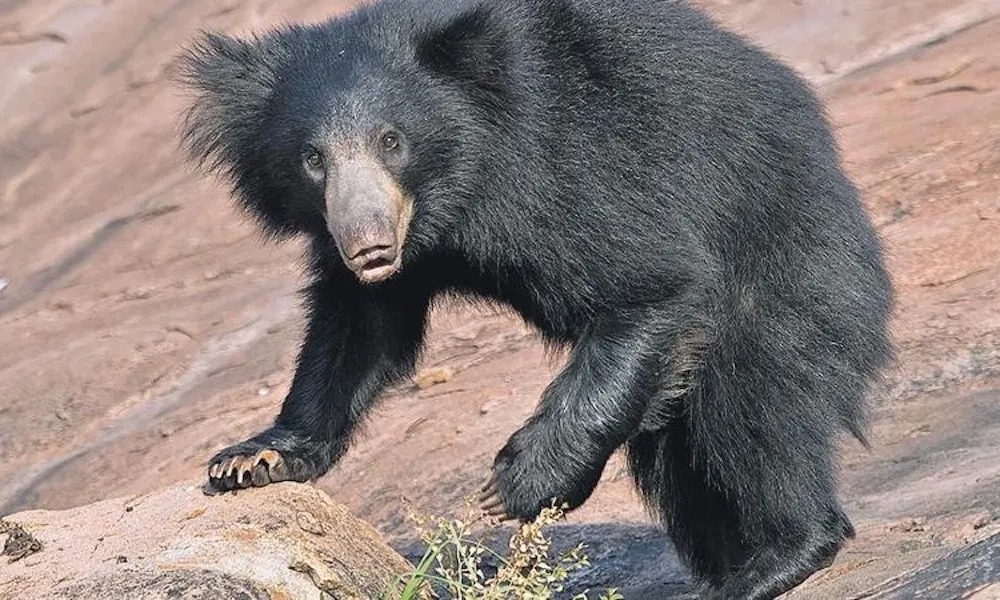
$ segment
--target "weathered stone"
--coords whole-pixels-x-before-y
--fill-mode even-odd
[[[154,600],[170,598],[317,599],[378,599],[410,565],[384,543],[378,533],[320,490],[308,485],[288,483],[208,498],[196,485],[176,486],[144,496],[111,500],[64,511],[28,511],[4,518],[2,533],[20,560],[0,563],[0,599],[31,598],[66,599],[115,598]],[[34,540],[31,552],[24,553],[24,540]]]

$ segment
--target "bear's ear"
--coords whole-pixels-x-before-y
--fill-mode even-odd
[[[438,74],[470,84],[490,94],[502,94],[507,90],[508,74],[508,65],[510,58],[510,39],[502,21],[488,5],[480,5],[453,17],[444,24],[423,33],[417,41],[417,57],[421,64]]]
[[[218,33],[205,33],[179,57],[174,69],[174,80],[194,93],[194,98],[183,119],[181,135],[183,144],[193,159],[207,169],[233,168],[240,153],[254,144],[254,133],[258,118],[275,90],[278,78],[277,71],[280,61],[279,42],[275,36],[242,40]]]

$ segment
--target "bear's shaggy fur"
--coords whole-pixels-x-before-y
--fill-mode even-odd
[[[835,479],[838,431],[863,438],[865,393],[891,355],[887,332],[892,296],[878,239],[840,159],[818,99],[792,71],[680,0],[382,0],[321,24],[285,27],[246,41],[208,33],[183,56],[183,80],[197,92],[185,124],[185,140],[195,159],[228,175],[241,204],[274,236],[306,235],[310,242],[309,325],[291,390],[273,427],[215,456],[209,471],[211,484],[220,490],[319,477],[343,455],[357,426],[385,388],[411,374],[422,346],[428,308],[441,295],[470,295],[512,307],[551,343],[571,349],[564,369],[543,393],[539,408],[497,456],[486,503],[496,513],[529,520],[554,499],[577,507],[590,496],[611,453],[624,447],[639,490],[713,598],[772,598],[829,563],[853,530],[837,499]]]

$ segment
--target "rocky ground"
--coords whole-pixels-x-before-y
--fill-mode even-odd
[[[0,520],[0,537],[6,538],[0,564],[0,599],[81,600],[112,599],[145,600],[191,599],[258,600],[369,600],[397,587],[413,566],[388,547],[378,532],[314,487],[288,482],[263,489],[260,494],[230,494],[220,498],[205,497],[199,485],[179,484],[148,494],[111,499],[63,511],[31,510]]]
[[[131,0],[0,0],[0,277],[0,515],[27,508],[68,508],[116,496],[146,493],[173,482],[201,477],[207,457],[268,424],[288,387],[302,322],[295,291],[302,283],[298,247],[264,245],[250,224],[239,219],[220,184],[191,173],[176,148],[175,124],[185,99],[164,80],[170,59],[199,27],[245,32],[281,21],[322,18],[351,4],[335,0]],[[954,552],[986,552],[1000,524],[1000,2],[995,0],[705,0],[701,3],[724,23],[742,30],[808,75],[828,104],[850,168],[887,243],[900,301],[894,330],[900,357],[875,404],[873,449],[844,443],[843,497],[860,533],[832,569],[810,584],[807,597],[863,597]],[[532,332],[508,315],[455,306],[436,313],[420,386],[405,386],[389,395],[356,447],[319,485],[403,549],[413,534],[399,505],[402,496],[421,512],[451,514],[482,481],[494,454],[529,413],[560,360],[545,355]],[[610,560],[640,546],[646,519],[619,461],[614,460],[590,503],[570,517],[569,534],[598,535]],[[966,587],[981,588],[979,598],[1000,596],[987,577]],[[648,567],[674,573],[676,566],[659,560]]]

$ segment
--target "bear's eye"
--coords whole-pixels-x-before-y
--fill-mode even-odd
[[[305,160],[306,165],[312,169],[317,170],[321,169],[324,164],[324,158],[317,150],[311,150],[306,153]]]
[[[399,146],[399,135],[393,132],[389,132],[384,134],[383,134],[380,141],[383,151],[388,152],[396,150]]]

